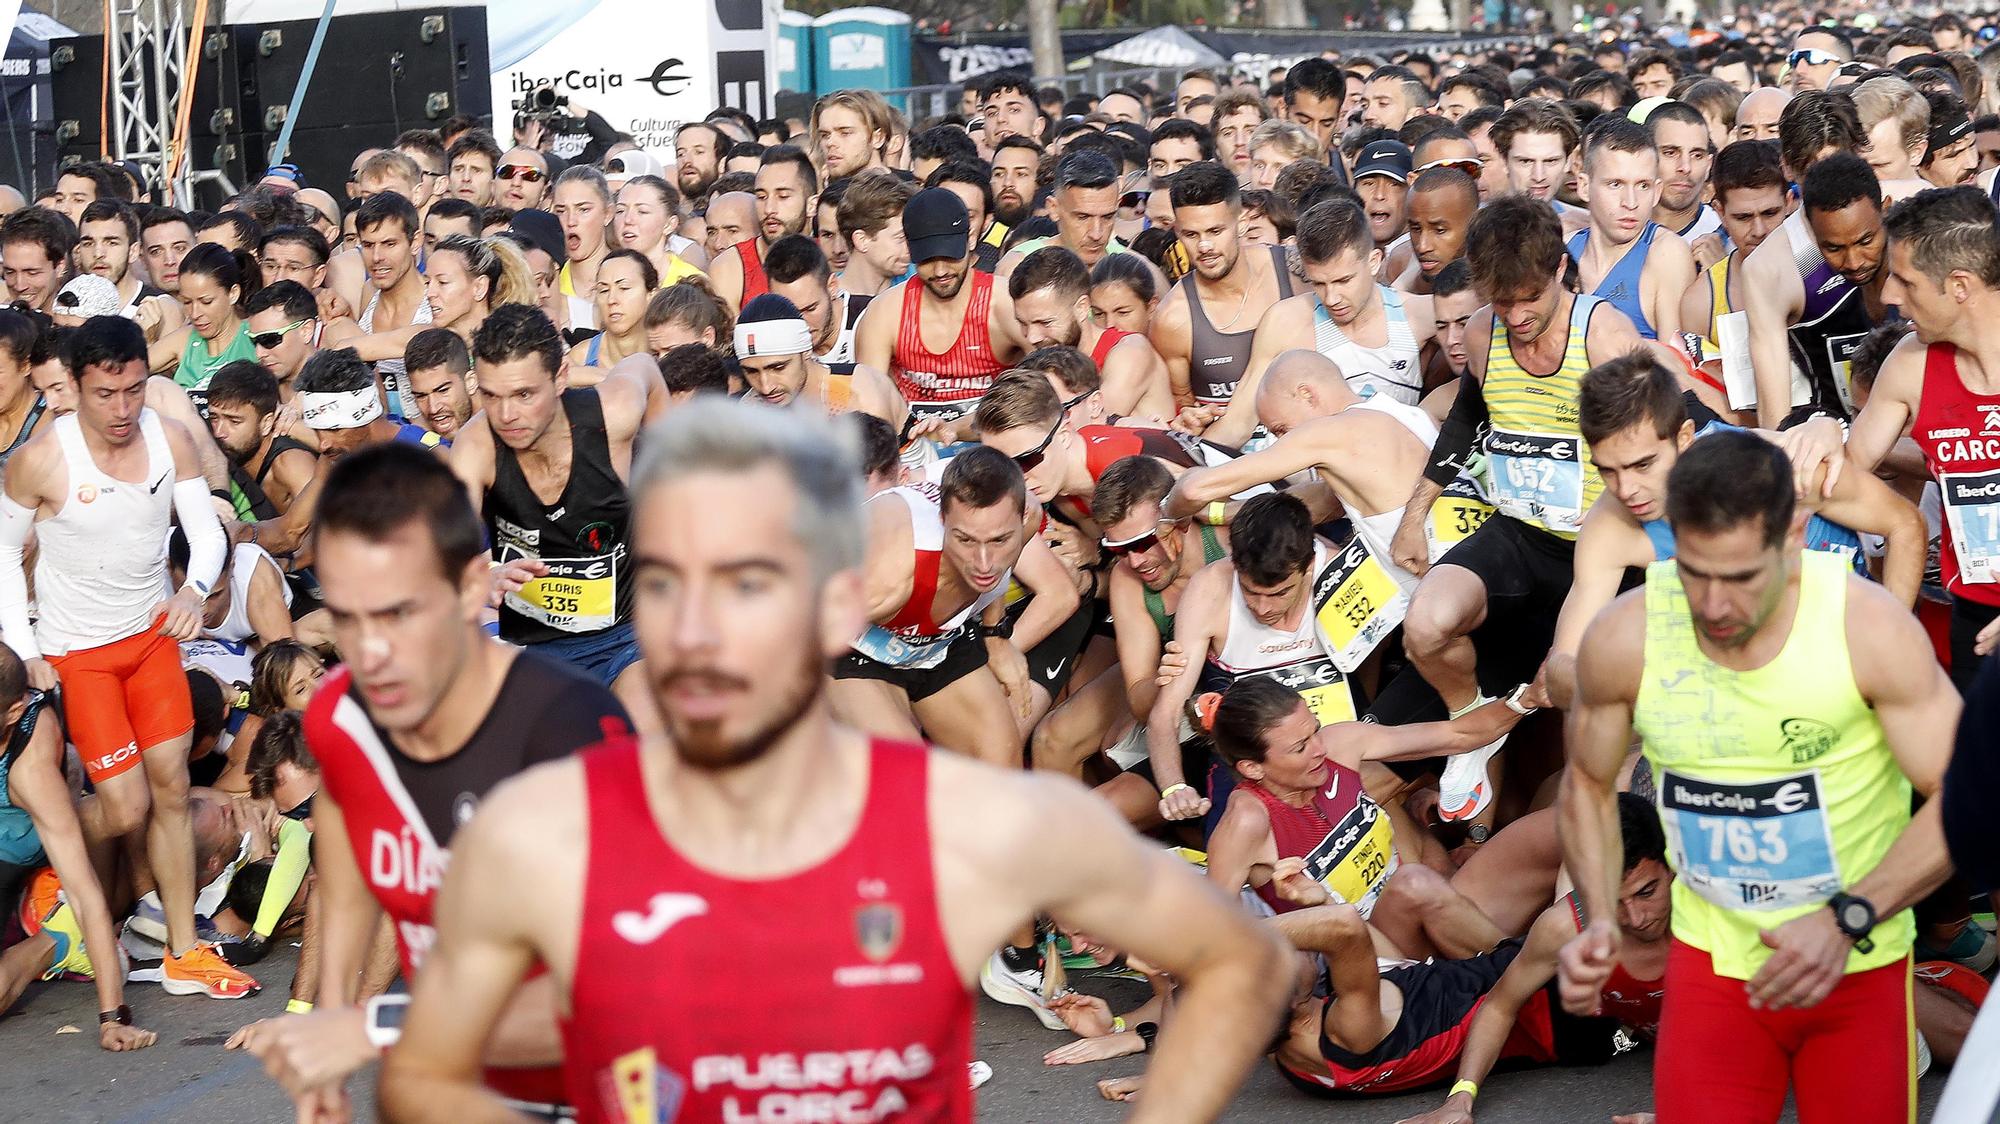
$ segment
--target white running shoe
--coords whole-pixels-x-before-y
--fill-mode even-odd
[[[1048,1008],[1041,998],[1042,972],[1039,968],[1013,969],[1006,964],[1000,952],[996,951],[982,969],[980,979],[983,992],[997,1002],[1028,1008],[1047,1029],[1066,1030],[1066,1026],[1058,1014]]]
[[[1470,820],[1487,808],[1492,801],[1495,792],[1488,773],[1488,764],[1505,745],[1508,738],[1504,735],[1484,747],[1470,752],[1449,757],[1440,777],[1439,815],[1446,822]]]
[[[1933,1065],[1933,1053],[1921,1031],[1916,1031],[1916,1076],[1921,1079]]]

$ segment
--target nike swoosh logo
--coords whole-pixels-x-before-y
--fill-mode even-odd
[[[157,494],[160,488],[171,476],[171,472],[165,474],[157,481],[152,484],[149,489],[149,494]]]
[[[612,927],[617,934],[634,945],[646,945],[655,941],[679,922],[708,913],[708,903],[699,896],[682,893],[658,893],[650,899],[646,912],[632,910],[620,911],[612,916]]]
[[[1060,674],[1063,667],[1067,662],[1067,656],[1064,659],[1057,661],[1049,670],[1047,677],[1051,679]]]

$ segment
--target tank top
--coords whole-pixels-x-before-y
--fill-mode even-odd
[[[1864,577],[1868,576],[1860,536],[1852,530],[1829,520],[1816,512],[1809,514],[1804,532],[1804,549],[1832,553],[1849,560]],[[1655,561],[1670,559],[1677,555],[1677,543],[1671,527],[1665,517],[1641,522],[1641,526],[1654,549]],[[1718,432],[1740,432],[1742,428],[1717,420],[1706,422],[1697,432],[1696,439]]]
[[[742,276],[742,293],[738,303],[738,309],[756,297],[769,292],[769,280],[763,264],[760,237],[753,237],[737,244],[733,249],[740,259]]]
[[[1658,333],[1646,316],[1642,299],[1641,278],[1654,238],[1661,228],[1650,220],[1640,234],[1592,290],[1591,294],[1607,301],[1630,318],[1644,339],[1657,339]],[[1580,263],[1592,230],[1586,229],[1575,234],[1567,241],[1566,249],[1571,259]]]
[[[1938,484],[1944,512],[1940,558],[1944,588],[1952,595],[1983,605],[2000,606],[2000,395],[1981,395],[1970,392],[1958,375],[1955,344],[1937,343],[1927,348],[1921,395],[1909,433],[1923,452],[1927,470]]]
[[[891,502],[904,504],[911,520],[914,555],[912,589],[909,598],[885,624],[870,624],[852,646],[857,653],[881,663],[902,668],[925,669],[939,665],[964,624],[1006,592],[1011,580],[1011,569],[990,589],[941,623],[935,619],[935,602],[942,563],[943,531],[939,485],[930,482],[888,489],[869,500],[869,504]]]
[[[916,417],[956,418],[970,411],[991,386],[994,376],[1003,369],[991,342],[989,322],[994,276],[974,271],[963,282],[973,288],[954,343],[943,353],[933,353],[923,343],[921,329],[922,283],[914,281],[902,284],[902,309],[891,362],[893,379]]]
[[[1612,972],[1600,991],[1601,1012],[1649,1039],[1657,1036],[1664,996],[1664,978],[1643,980],[1631,974],[1622,963],[1614,962]],[[1587,926],[1580,900],[1574,890],[1563,896],[1579,933]]]
[[[928,752],[916,744],[872,742],[866,800],[852,836],[824,862],[793,874],[750,881],[717,874],[684,858],[661,833],[647,799],[636,742],[620,738],[582,755],[590,837],[575,971],[561,1028],[567,1086],[579,1120],[589,1124],[632,1121],[970,1121],[973,1109],[966,1075],[972,1052],[970,1001],[949,955],[937,901],[927,794]],[[714,970],[719,948],[761,966],[748,975]],[[770,923],[779,906],[786,923]]]
[[[595,388],[573,388],[563,392],[562,405],[570,426],[571,464],[561,497],[547,505],[536,495],[522,471],[514,452],[502,442],[494,441],[494,479],[484,498],[484,517],[495,560],[504,562],[519,558],[540,559],[550,571],[504,597],[499,613],[502,638],[519,645],[602,632],[630,619],[634,589],[626,569],[630,510],[628,488],[614,467],[599,396]]]
[[[1235,679],[1253,675],[1269,678],[1301,694],[1323,726],[1356,719],[1357,714],[1351,689],[1326,648],[1310,600],[1301,608],[1299,624],[1287,631],[1265,625],[1252,614],[1243,597],[1240,577],[1231,582],[1228,612],[1228,634],[1221,652],[1208,656],[1198,689],[1223,691]],[[1333,563],[1333,555],[1323,543],[1316,542],[1313,561],[1307,575],[1307,596]]]
[[[1731,258],[1726,255],[1706,270],[1705,276],[1709,283],[1711,299],[1710,323],[1702,326],[1704,338],[1714,339],[1714,322],[1722,316],[1738,310],[1730,302],[1728,284]]]
[[[1174,614],[1167,610],[1163,592],[1141,587],[1143,602],[1163,644],[1173,639],[1174,629]],[[1227,555],[1227,551],[1214,528],[1206,523],[1197,523],[1202,553],[1202,565],[1206,566]]]
[[[228,610],[223,621],[213,628],[203,625],[196,640],[181,642],[182,663],[207,668],[225,683],[249,683],[254,673],[252,643],[257,637],[249,618],[250,588],[259,566],[267,562],[275,563],[261,547],[248,542],[237,545],[232,552],[232,561],[227,573],[230,597]],[[287,610],[292,606],[293,590],[278,570],[280,588]]]
[[[826,352],[813,356],[836,375],[850,375],[855,365],[853,352],[855,331],[863,312],[873,296],[842,293],[830,313],[841,326],[834,342]]]
[[[1092,349],[1090,356],[1094,365],[1101,374],[1105,363],[1113,349],[1126,338],[1139,335],[1126,330],[1113,327],[1105,329]]]
[[[207,387],[215,372],[231,362],[242,360],[256,361],[257,357],[247,326],[239,320],[237,331],[221,342],[220,352],[212,350],[212,343],[191,329],[174,377],[177,384],[186,389],[203,417],[207,415]],[[365,321],[362,329],[368,330]]]
[[[374,368],[382,383],[386,405],[389,412],[400,418],[416,416],[417,411],[407,385],[406,362],[401,356],[375,361]],[[363,334],[371,334],[375,331],[374,322],[381,296],[381,289],[373,289],[358,322]],[[409,325],[429,325],[433,323],[431,308],[427,300],[418,300]]]
[[[0,860],[16,866],[36,866],[42,855],[42,846],[29,813],[12,801],[9,789],[9,777],[12,766],[27,746],[49,698],[45,692],[30,688],[25,693],[26,704],[20,719],[8,733],[4,751],[0,753]]]
[[[1255,324],[1242,331],[1225,333],[1215,328],[1200,298],[1198,277],[1192,271],[1181,282],[1190,315],[1189,376],[1196,401],[1206,404],[1227,404],[1246,369],[1254,342]],[[1293,296],[1290,272],[1282,246],[1269,247],[1280,300]]]
[[[1707,204],[1701,204],[1697,208],[1693,217],[1685,226],[1676,232],[1683,239],[1691,242],[1722,230],[1722,224],[1718,213]],[[1723,240],[1727,242],[1726,233]]]
[[[46,400],[38,394],[24,418],[20,429],[13,441],[0,451],[0,469],[4,469],[6,462],[29,440],[47,409]]]
[[[1801,207],[1780,226],[1789,241],[1804,291],[1804,307],[1796,322],[1787,329],[1791,353],[1798,370],[1805,372],[1808,389],[1807,405],[1846,419],[1854,411],[1849,376],[1851,357],[1874,326],[1868,314],[1864,293],[1824,260]]]
[[[1587,346],[1588,320],[1602,298],[1581,294],[1574,298],[1563,359],[1551,375],[1532,375],[1515,360],[1502,322],[1493,319],[1483,391],[1491,422],[1485,445],[1492,477],[1491,496],[1496,511],[1573,541],[1586,513],[1602,491],[1603,483],[1589,457],[1577,424],[1579,383],[1590,368]]]
[[[1717,976],[1749,980],[1770,955],[1758,933],[1818,909],[1834,894],[1874,868],[1911,818],[1911,787],[1891,754],[1876,714],[1854,683],[1845,630],[1848,568],[1832,554],[1802,552],[1796,612],[1783,650],[1764,667],[1741,672],[1716,665],[1700,648],[1675,562],[1649,566],[1645,591],[1644,669],[1632,719],[1656,781],[1657,801],[1674,870],[1672,929],[1675,938],[1710,953]],[[1907,910],[1877,923],[1871,952],[1850,951],[1846,971],[1855,973],[1904,959],[1915,936],[1911,914]]]
[[[1349,386],[1359,395],[1385,394],[1393,400],[1414,406],[1422,399],[1423,375],[1418,359],[1419,347],[1408,322],[1402,292],[1380,284],[1376,286],[1385,310],[1387,342],[1381,347],[1367,347],[1349,338],[1336,325],[1326,307],[1314,298],[1314,348],[1338,366]]]
[[[1419,578],[1393,563],[1392,541],[1404,515],[1404,505],[1372,515],[1364,515],[1350,508],[1348,513],[1354,525],[1356,536],[1362,539],[1371,553],[1388,567],[1390,573],[1407,593],[1414,594]],[[1365,399],[1349,408],[1382,413],[1398,421],[1427,449],[1436,445],[1438,430],[1435,421],[1421,407],[1405,405],[1379,394]]]
[[[167,578],[167,542],[172,509],[175,468],[172,453],[158,416],[149,408],[140,412],[139,429],[148,456],[142,481],[116,479],[97,466],[86,445],[75,413],[58,418],[53,425],[65,465],[68,491],[57,514],[34,524],[40,548],[34,571],[37,610],[36,641],[46,656],[102,646],[149,630]]]
[[[1306,859],[1306,873],[1323,884],[1337,901],[1352,904],[1364,919],[1370,915],[1384,885],[1400,864],[1393,848],[1391,820],[1364,790],[1359,772],[1343,764],[1328,759],[1329,780],[1325,790],[1315,790],[1308,805],[1300,808],[1277,797],[1259,783],[1239,783],[1235,788],[1251,793],[1267,807],[1277,858],[1300,857]],[[1275,912],[1283,913],[1302,908],[1280,897],[1271,883],[1256,888],[1256,892]]]

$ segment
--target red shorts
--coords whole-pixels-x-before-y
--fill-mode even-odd
[[[145,751],[192,732],[194,725],[191,701],[177,641],[151,628],[144,632],[104,645],[46,658],[56,671],[62,688],[64,717],[69,740],[76,745],[93,785],[122,774],[137,765]]]
[[[1771,1124],[1781,1116],[1788,1088],[1795,1098],[1801,1124],[1914,1121],[1916,1084],[1909,959],[1847,976],[1820,1004],[1806,1009],[1754,1010],[1748,1004],[1746,981],[1716,976],[1708,953],[1675,940],[1670,950],[1654,1069],[1657,1124]]]

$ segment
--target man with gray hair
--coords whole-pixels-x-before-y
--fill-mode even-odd
[[[1139,1026],[1160,1062],[1132,1120],[1213,1120],[1271,1030],[1290,984],[1283,945],[1070,781],[976,762],[839,726],[827,702],[824,670],[866,622],[860,467],[850,442],[817,415],[710,399],[681,408],[651,434],[633,488],[632,554],[649,695],[666,730],[640,740],[617,739],[509,782],[458,835],[437,916],[439,940],[420,975],[399,1048],[385,1061],[379,1099],[386,1120],[451,1121],[492,1116],[498,1105],[478,1083],[479,1058],[510,992],[538,960],[561,988],[566,1084],[584,1120],[623,1118],[624,1091],[674,1100],[685,1119],[792,1118],[818,1104],[855,1104],[879,1119],[971,1120],[971,983],[995,946],[1043,911],[1171,974],[1180,987],[1171,1027]],[[753,954],[765,968],[749,977],[711,970],[718,946]]]

